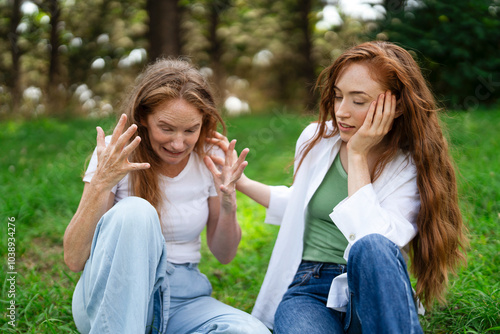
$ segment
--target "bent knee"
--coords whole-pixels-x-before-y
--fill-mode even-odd
[[[156,210],[147,200],[134,196],[125,198],[114,205],[105,215],[105,221],[110,222],[110,225],[121,230],[129,230],[133,233],[139,233],[141,231],[159,228],[159,218]]]
[[[354,243],[351,248],[349,252],[349,257],[348,262],[352,261],[356,261],[358,262],[362,260],[371,262],[381,260],[381,254],[389,252],[391,254],[395,255],[398,249],[397,245],[382,235],[378,234],[370,234],[363,237]]]
[[[112,207],[115,208],[119,208],[120,211],[123,211],[130,215],[138,213],[151,214],[156,214],[156,209],[146,200],[142,198],[134,196],[130,196],[121,200]]]

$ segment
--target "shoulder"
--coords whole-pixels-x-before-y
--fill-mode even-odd
[[[314,137],[319,130],[320,124],[319,122],[314,122],[310,124],[302,131],[302,132],[298,140],[299,143],[302,143]],[[326,134],[330,134],[333,130],[333,126],[332,121],[328,121],[325,123],[326,127]]]
[[[200,152],[192,151],[191,154],[191,163],[189,168],[191,176],[194,177],[194,174],[199,174],[203,178],[208,178],[212,182],[212,175],[209,169],[203,160],[204,156],[219,156],[223,158],[225,157],[224,152],[219,148],[215,146],[207,145],[204,148],[204,152]]]
[[[319,124],[318,122],[314,122],[312,123],[311,123],[304,129],[300,135],[298,140],[299,142],[303,142],[308,140],[312,138],[316,133],[319,129]]]
[[[311,140],[315,137],[318,132],[320,127],[320,123],[315,122],[308,125],[302,132],[297,142],[296,147],[296,154],[302,151]],[[332,120],[325,123],[326,128],[324,136],[316,143],[312,150],[324,149],[325,145],[330,146],[334,145],[341,137],[337,134],[332,136],[333,127]],[[325,135],[327,136],[325,139]]]

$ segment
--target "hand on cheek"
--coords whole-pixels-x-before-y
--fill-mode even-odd
[[[371,149],[380,143],[391,128],[396,112],[396,98],[389,90],[387,92],[380,94],[377,99],[371,103],[366,115],[363,125],[359,129],[348,142],[348,147],[349,151],[360,154],[367,155]]]

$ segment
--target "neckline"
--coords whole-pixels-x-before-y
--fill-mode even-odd
[[[169,180],[176,180],[181,178],[188,172],[191,167],[193,163],[193,155],[196,154],[194,151],[190,153],[188,160],[185,167],[182,169],[180,173],[173,177],[168,176],[163,174],[160,174],[162,178]]]

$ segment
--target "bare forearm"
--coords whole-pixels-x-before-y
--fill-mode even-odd
[[[65,262],[72,271],[79,271],[83,270],[84,265],[90,254],[91,245],[96,226],[101,217],[109,209],[110,203],[110,197],[112,194],[109,190],[100,188],[94,185],[86,183],[78,209],[67,228],[64,237],[64,256]]]
[[[240,179],[236,184],[236,189],[249,197],[258,203],[262,205],[267,208],[269,207],[270,197],[270,188],[269,186],[249,178],[244,175],[242,175]]]
[[[370,174],[367,157],[362,155],[350,154],[348,156],[348,196],[350,197],[360,189],[366,185],[371,183],[371,179]]]
[[[241,238],[241,229],[238,223],[236,215],[236,207],[233,211],[227,211],[221,209],[216,229],[211,237],[209,246],[211,251],[214,255],[222,264],[226,264],[232,261],[236,254]]]

